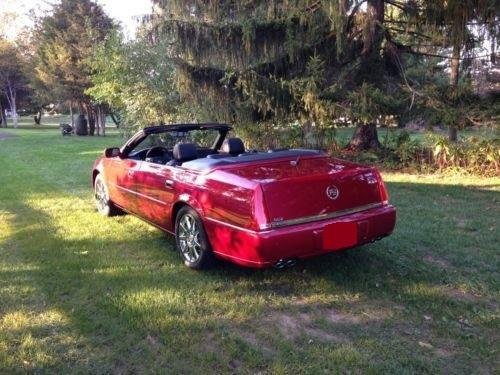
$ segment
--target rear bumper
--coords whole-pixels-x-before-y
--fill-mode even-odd
[[[208,218],[204,220],[205,228],[214,252],[219,257],[244,266],[259,268],[268,267],[283,259],[302,259],[317,256],[331,252],[340,251],[374,241],[392,233],[395,226],[396,216],[396,210],[391,204],[380,207],[335,218],[263,231],[251,231]],[[352,231],[344,231],[345,225],[354,228],[354,239]],[[330,237],[325,242],[325,236]]]

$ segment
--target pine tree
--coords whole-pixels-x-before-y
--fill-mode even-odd
[[[323,121],[335,110],[317,95],[333,82],[324,79],[340,68],[334,33],[331,27],[330,14],[317,3],[311,5],[311,1],[192,1],[156,1],[155,29],[160,37],[170,38],[172,47],[166,54],[175,61],[180,78],[180,86],[185,98],[199,104],[209,119],[229,121],[243,124],[267,121],[281,123],[299,118],[302,122]]]
[[[238,124],[267,124],[279,126],[299,121],[303,128],[321,128],[330,126],[343,118],[358,126],[351,143],[353,149],[379,148],[376,126],[387,118],[405,113],[423,95],[406,74],[406,60],[422,62],[434,55],[447,55],[442,49],[452,45],[450,82],[453,87],[457,78],[461,51],[468,43],[469,25],[470,21],[485,22],[491,18],[492,0],[467,0],[465,5],[460,1],[338,0],[323,1],[251,0],[243,2],[228,0],[154,0],[156,11],[151,20],[151,38],[170,41],[164,55],[175,63],[179,77],[180,90],[185,99],[198,106],[207,119],[229,121]]]

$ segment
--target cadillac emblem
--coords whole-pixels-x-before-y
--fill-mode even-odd
[[[333,185],[331,185],[327,187],[326,191],[326,195],[327,195],[329,199],[333,200],[337,199],[339,195],[339,191],[337,187]]]

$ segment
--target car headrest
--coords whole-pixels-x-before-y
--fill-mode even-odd
[[[180,142],[176,144],[175,145],[173,149],[173,155],[174,159],[180,162],[183,162],[192,160],[198,158],[196,145],[193,143],[180,143]]]
[[[227,153],[232,155],[236,155],[241,154],[245,152],[245,148],[242,140],[239,138],[233,137],[235,138],[229,138],[225,140],[222,146],[222,152]]]

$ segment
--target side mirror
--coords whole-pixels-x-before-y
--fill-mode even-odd
[[[106,158],[111,158],[115,157],[120,156],[120,149],[116,147],[110,147],[112,148],[107,148],[104,150],[104,154]]]

